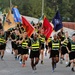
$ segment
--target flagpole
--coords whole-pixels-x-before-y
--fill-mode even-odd
[[[57,12],[59,9],[57,4],[57,6]]]
[[[10,10],[12,7],[12,0],[10,0]]]
[[[42,0],[42,17],[44,14],[44,0]]]

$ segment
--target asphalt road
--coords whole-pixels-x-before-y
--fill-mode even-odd
[[[64,60],[63,63],[63,64],[58,63],[57,65],[57,69],[56,67],[55,72],[52,73],[51,60],[50,58],[49,60],[49,55],[45,56],[44,59],[44,64],[40,64],[40,60],[39,63],[37,66],[37,68],[36,72],[33,72],[33,71],[30,65],[30,57],[27,62],[26,60],[26,67],[22,67],[20,63],[19,64],[19,60],[15,60],[14,55],[9,52],[11,52],[10,41],[8,44],[9,48],[8,46],[5,52],[4,60],[3,62],[0,58],[0,75],[75,75],[75,72],[73,72],[71,71],[71,67],[66,68],[65,65],[66,67],[65,62]]]

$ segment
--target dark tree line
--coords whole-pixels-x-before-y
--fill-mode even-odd
[[[75,0],[44,0],[44,16],[45,14],[50,21],[51,21],[55,14],[58,8],[58,10],[59,10],[63,21],[70,21],[74,22],[75,20]],[[12,5],[14,6],[17,5],[19,10],[22,15],[31,16],[31,17],[40,18],[41,17],[42,9],[42,0],[11,0],[12,1]],[[3,12],[7,12],[10,6],[10,0],[4,0],[0,0],[0,10]]]

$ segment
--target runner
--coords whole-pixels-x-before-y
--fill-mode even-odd
[[[58,38],[62,43],[64,41],[65,37],[64,32],[58,32],[57,36],[58,34]],[[62,50],[60,50],[60,64],[62,64],[64,59],[64,56],[62,54]],[[62,44],[61,47],[62,49]],[[62,35],[62,33],[63,33],[63,34]]]
[[[21,43],[23,36],[22,38],[22,33],[19,34],[19,40],[18,38],[17,43],[18,47],[17,45],[18,51],[18,61],[20,57],[20,65],[22,62],[22,43]]]
[[[16,53],[14,54],[15,56],[15,60],[17,60],[17,55],[18,53],[16,41],[17,39],[17,35],[16,34],[17,30],[15,29],[13,29],[11,34],[12,46],[12,52]]]
[[[72,66],[71,70],[74,72],[75,70],[74,71],[75,63],[75,34],[73,34],[72,37],[72,39],[68,44],[67,48],[69,55],[70,62]]]
[[[67,45],[70,40],[69,35],[68,37],[68,32],[65,32],[65,37],[64,41],[61,42],[62,46],[61,47],[61,56],[63,60],[64,58],[66,61],[66,67],[68,64],[68,60],[69,62],[68,57],[68,52],[66,48]],[[64,57],[65,55],[65,58]]]
[[[6,46],[6,40],[3,29],[0,29],[0,48],[1,56],[1,60],[3,60],[5,50]]]
[[[57,35],[55,34],[53,35],[54,39],[50,42],[49,41],[49,46],[51,54],[50,53],[50,58],[52,58],[52,72],[54,72],[54,70],[56,67],[56,63],[60,62],[59,61],[59,54],[60,46],[60,42],[57,38]]]
[[[49,43],[52,39],[52,37],[51,37],[47,39],[46,38],[46,42],[45,49],[46,47],[45,56],[47,56],[47,52],[50,53],[49,50],[48,43],[49,45]]]
[[[45,42],[45,37],[43,33],[44,33],[44,30],[42,28],[40,36],[40,41],[41,45],[40,46],[41,48],[40,52],[40,56],[41,64],[44,64],[44,60],[43,62],[44,58],[44,54]]]
[[[31,44],[30,42],[31,48],[30,46],[31,50],[30,54],[31,62],[31,66],[33,70],[36,70],[36,65],[38,64],[39,60],[40,50],[39,52],[40,48],[39,50],[40,45],[39,38],[38,40],[38,36],[35,32],[35,34],[33,34],[33,38],[31,40]]]
[[[23,38],[21,42],[23,43],[21,43],[22,45],[22,55],[21,53],[22,57],[22,67],[25,67],[26,65],[25,61],[27,61],[29,52],[29,48],[28,44],[29,42],[29,38],[27,36],[27,32],[24,32],[23,34]]]

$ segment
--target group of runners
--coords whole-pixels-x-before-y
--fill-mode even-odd
[[[63,27],[58,33],[54,33],[54,35],[47,39],[44,35],[44,31],[42,27],[42,23],[36,23],[38,24],[33,24],[34,28],[35,26],[35,31],[30,38],[27,35],[27,33],[22,24],[17,24],[15,28],[11,28],[7,31],[5,31],[4,32],[3,27],[4,26],[0,25],[0,50],[1,60],[3,60],[4,54],[6,48],[7,40],[9,39],[11,41],[12,47],[12,53],[11,51],[12,55],[14,52],[15,60],[20,60],[20,62],[22,65],[22,67],[25,67],[26,65],[25,61],[26,62],[28,58],[28,56],[31,60],[31,66],[33,70],[36,70],[36,67],[39,62],[40,59],[40,63],[43,64],[44,64],[44,50],[45,52],[45,56],[46,56],[48,52],[50,56],[48,57],[51,58],[52,62],[51,61],[52,67],[52,71],[53,73],[56,67],[57,67],[57,63],[60,62],[60,64],[62,64],[64,59],[66,62],[66,67],[71,67],[69,66],[73,67],[71,69],[74,73],[75,69],[74,71],[75,63],[75,34],[73,34],[71,38],[69,37],[68,32],[63,32]],[[30,49],[30,54],[29,52]],[[65,59],[64,57],[65,55]]]

